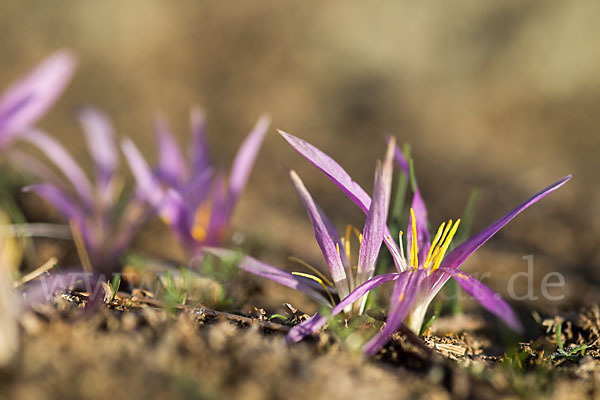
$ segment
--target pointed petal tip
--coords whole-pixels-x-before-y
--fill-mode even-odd
[[[517,319],[514,321],[509,325],[508,326],[514,331],[519,334],[523,334],[524,332],[524,328],[521,322]]]
[[[202,126],[205,124],[206,118],[206,113],[203,108],[197,105],[195,105],[191,107],[189,115],[190,116],[191,126],[194,127]]]
[[[568,174],[568,175],[563,178],[562,178],[560,182],[563,183],[565,183],[574,177],[573,176],[572,174]]]
[[[51,54],[35,67],[29,70],[6,88],[0,94],[0,128],[5,136],[2,145],[4,146],[20,132],[34,126],[46,113],[62,94],[73,76],[77,65],[76,55],[67,50],[60,50]]]
[[[272,118],[270,114],[268,113],[262,113],[259,118],[258,122],[262,124],[265,124],[270,125]]]
[[[545,189],[541,192],[550,192],[559,188],[562,186],[571,179],[572,179],[573,175],[572,174],[568,174],[568,175],[562,178],[554,183],[550,185]]]
[[[126,149],[129,150],[135,147],[136,147],[132,140],[128,137],[123,137],[119,142],[120,147],[125,151]]]
[[[262,142],[263,139],[268,132],[271,121],[271,116],[265,113],[261,115],[255,124],[252,133],[257,136],[257,141]]]
[[[153,120],[155,126],[161,126],[168,125],[168,119],[167,115],[164,111],[161,110],[157,111],[156,110]]]
[[[62,48],[55,51],[52,57],[60,58],[60,59],[73,63],[77,63],[78,61],[78,57],[74,51],[68,48]]]
[[[389,158],[391,158],[395,149],[396,143],[396,137],[392,135],[389,135],[387,139],[387,154]]]
[[[328,319],[324,317],[317,313],[307,320],[293,327],[286,336],[286,342],[289,344],[297,343],[306,337],[314,333],[324,326]]]
[[[40,67],[38,67],[37,71],[43,71],[49,73],[52,71],[57,79],[64,79],[65,83],[68,82],[74,73],[79,63],[79,60],[77,56],[72,50],[65,48],[56,51],[47,58]]]
[[[229,177],[229,188],[230,196],[229,201],[231,210],[232,210],[239,196],[245,187],[251,171],[260,150],[268,129],[270,123],[270,119],[261,116],[238,150],[234,159]]]
[[[80,119],[83,118],[88,115],[93,114],[100,114],[104,115],[104,113],[98,108],[94,106],[87,104],[83,104],[76,107],[75,112],[76,116]]]
[[[288,172],[288,173],[290,177],[294,182],[298,182],[298,181],[302,183],[302,181],[299,175],[294,169],[290,169]]]
[[[296,140],[302,140],[280,129],[276,129],[277,133],[283,137],[288,142]]]
[[[46,58],[38,68],[38,71],[45,70],[49,71],[54,70],[58,73],[60,71],[61,76],[69,77],[73,74],[79,63],[79,60],[75,52],[66,48],[57,50]]]
[[[202,106],[195,104],[190,107],[190,115],[195,115],[204,117],[207,114]]]

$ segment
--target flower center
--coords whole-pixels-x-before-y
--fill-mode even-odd
[[[460,219],[453,223],[451,219],[447,223],[443,222],[439,227],[430,246],[428,253],[422,264],[422,269],[428,269],[431,267],[429,274],[438,269],[450,245],[452,240],[456,233],[460,223]],[[415,216],[413,209],[410,209],[412,224],[412,241],[410,251],[410,265],[415,269],[419,269],[418,250],[418,240]],[[402,247],[402,232],[400,232],[400,247]]]
[[[211,212],[211,206],[210,202],[206,202],[198,207],[195,213],[194,218],[194,222],[191,231],[192,236],[196,241],[201,242],[205,240],[207,235],[207,231],[210,220]]]

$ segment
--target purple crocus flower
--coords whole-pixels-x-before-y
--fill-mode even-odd
[[[396,281],[390,302],[389,315],[384,329],[366,344],[363,350],[367,355],[373,355],[384,345],[404,321],[410,329],[418,333],[429,305],[448,279],[453,278],[486,309],[497,316],[514,330],[521,331],[521,324],[507,303],[489,288],[459,269],[468,257],[518,214],[539,200],[560,187],[570,179],[569,175],[541,191],[480,232],[469,239],[445,256],[460,221],[444,223],[440,226],[432,242],[427,228],[427,211],[416,182],[411,209],[411,214],[407,231],[407,258],[404,254],[401,233],[399,251],[395,251],[393,246],[389,246],[398,272],[380,275],[366,282],[351,293],[333,309],[331,315],[341,312],[343,308],[374,288],[386,282]],[[279,131],[292,147],[323,172],[362,209],[367,201],[364,192],[349,176],[340,165],[320,150],[306,142],[285,132]],[[293,329],[288,336],[294,340],[298,340],[320,328],[326,322],[324,317],[317,315]],[[410,167],[400,150],[396,148],[396,159],[403,172],[408,176]],[[386,244],[391,241],[391,236],[387,236]]]
[[[350,242],[351,229],[347,229],[346,237],[342,238],[326,215],[313,199],[296,172],[292,170],[290,176],[293,185],[304,205],[313,226],[315,237],[325,260],[331,280],[315,268],[305,263],[301,263],[312,271],[314,275],[299,272],[291,273],[263,263],[251,257],[243,257],[238,265],[243,270],[259,276],[264,277],[307,294],[320,303],[333,308],[332,313],[344,312],[349,317],[363,314],[367,290],[360,296],[349,297],[350,292],[356,293],[355,289],[369,285],[374,274],[378,255],[385,235],[387,214],[390,198],[394,151],[394,143],[393,139],[389,144],[383,165],[377,164],[373,192],[373,200],[370,204],[362,233],[356,232],[359,243],[358,259],[356,264],[352,264]],[[295,341],[324,324],[325,319],[317,315],[306,324],[302,324],[290,332],[288,340]],[[210,248],[204,250],[223,258],[236,253],[230,250]],[[332,293],[336,293],[341,301],[337,306]],[[322,288],[329,298],[324,297],[318,288]]]
[[[43,116],[59,97],[71,79],[77,63],[73,54],[66,50],[61,50],[50,56],[32,71],[18,81],[9,86],[0,96],[0,148],[6,148],[19,133],[36,124],[39,119]]]
[[[21,135],[22,139],[36,146],[50,159],[66,178],[66,182],[55,174],[42,163],[24,153],[15,158],[18,164],[46,182],[25,187],[24,191],[33,191],[56,208],[71,225],[80,232],[92,265],[97,270],[103,272],[112,272],[118,265],[118,257],[130,243],[134,235],[152,213],[140,196],[127,197],[123,191],[122,177],[118,175],[119,162],[114,129],[109,119],[99,111],[91,108],[84,108],[78,115],[83,128],[88,148],[95,166],[95,185],[90,181],[81,168],[61,144],[44,132],[37,130],[28,130]]]
[[[191,113],[192,144],[188,163],[163,118],[157,119],[156,132],[159,149],[159,160],[157,168],[153,171],[132,141],[126,139],[122,144],[122,148],[132,171],[137,181],[139,192],[159,213],[164,221],[170,226],[184,244],[193,252],[198,252],[202,246],[220,244],[225,240],[236,203],[245,186],[257,155],[271,120],[266,116],[261,117],[240,147],[234,159],[228,181],[224,172],[217,169],[210,158],[206,136],[204,113],[195,108]]]

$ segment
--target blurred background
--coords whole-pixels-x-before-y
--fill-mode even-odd
[[[66,94],[40,124],[70,148],[77,159],[89,165],[74,111],[81,104],[97,105],[111,116],[120,135],[132,137],[149,159],[156,159],[152,120],[159,111],[167,114],[182,146],[189,141],[188,111],[196,103],[206,109],[212,153],[228,166],[238,146],[263,111],[272,115],[273,123],[235,217],[235,227],[249,239],[271,250],[260,256],[278,265],[287,265],[282,256],[294,254],[318,265],[323,265],[307,218],[288,181],[285,168],[297,169],[313,195],[341,230],[349,223],[362,228],[363,216],[334,186],[292,150],[275,132],[276,127],[308,140],[338,160],[367,191],[371,190],[375,161],[383,155],[385,133],[411,144],[417,175],[433,224],[460,216],[472,188],[483,190],[473,230],[481,229],[543,187],[572,172],[574,179],[513,222],[464,266],[467,271],[494,271],[487,283],[504,294],[508,274],[527,270],[523,256],[533,253],[536,283],[552,270],[566,274],[567,288],[550,291],[575,303],[600,301],[600,256],[597,250],[600,232],[600,187],[598,183],[600,139],[600,103],[599,2],[587,1],[385,1],[367,3],[340,1],[258,1],[246,2],[200,1],[117,0],[64,2],[20,0],[3,0],[0,15],[0,88],[5,86],[59,47],[72,48],[80,57],[80,68]],[[141,236],[136,245],[156,255],[182,256],[170,247],[158,250],[146,242],[169,231],[152,229]]]

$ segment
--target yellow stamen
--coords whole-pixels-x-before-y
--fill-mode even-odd
[[[362,234],[357,228],[353,227],[352,226],[353,231],[359,242],[359,244],[362,244],[363,235]]]
[[[441,236],[438,240],[434,250],[433,249],[432,255],[430,260],[430,264],[434,264],[436,259],[439,254],[445,240],[448,233],[452,227],[452,222],[454,222],[450,219],[446,225],[444,231]]]
[[[323,288],[327,294],[331,302],[332,306],[335,306],[335,302],[328,288],[323,281],[319,278],[313,275],[299,272],[292,272],[292,275],[301,276],[306,278],[311,279],[319,283]]]
[[[443,230],[446,223],[442,223],[438,229],[438,230],[430,246],[430,248],[427,256],[424,263],[424,268],[427,269],[431,260],[431,257],[435,248],[442,235]]]
[[[441,247],[445,240],[448,233],[452,227],[453,223],[452,219],[451,218],[448,222],[443,234],[438,243],[438,247]]]
[[[351,225],[348,225],[346,229],[345,240],[344,244],[347,258],[348,262],[350,262],[351,254],[351,248],[350,239],[351,235],[352,227]]]
[[[440,265],[445,254],[453,238],[457,231],[459,225],[461,221],[459,218],[455,223],[451,230],[448,234],[442,247],[441,248],[440,252],[435,261],[434,267],[433,267],[432,271],[436,270]]]
[[[416,269],[418,268],[418,256],[417,239],[418,241],[417,234],[416,224],[414,211],[412,208],[410,209],[412,224],[412,232],[411,255],[411,262],[415,270]]]
[[[333,286],[333,283],[326,278],[317,268],[300,259],[292,256],[287,258],[291,261],[295,262],[305,267],[313,272],[318,276],[329,286]]]

